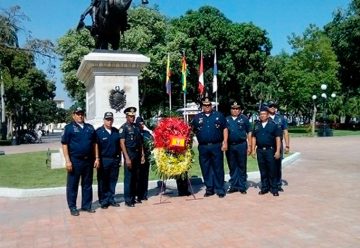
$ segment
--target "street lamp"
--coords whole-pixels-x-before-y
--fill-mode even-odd
[[[323,137],[327,136],[331,136],[333,135],[332,131],[329,127],[326,120],[327,120],[326,113],[327,112],[326,105],[326,101],[328,98],[326,92],[327,88],[328,88],[326,84],[321,84],[321,87],[320,87],[323,92],[321,93],[322,103],[322,112],[323,110],[322,117],[322,123],[321,127],[318,131],[318,136]],[[314,110],[313,123],[315,123],[316,109],[315,101],[317,98],[317,96],[313,94],[312,98],[314,102]],[[331,95],[332,98],[336,97],[336,95],[337,94],[333,93]],[[314,134],[314,129],[313,132]]]

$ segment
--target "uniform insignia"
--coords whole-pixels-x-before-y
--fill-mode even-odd
[[[119,131],[119,133],[122,133],[123,132],[123,128],[120,128]]]
[[[109,100],[110,107],[118,112],[125,107],[126,103],[126,97],[125,92],[124,90],[120,90],[120,87],[116,85],[115,89],[113,89],[110,91]]]

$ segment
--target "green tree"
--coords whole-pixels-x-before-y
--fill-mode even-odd
[[[53,46],[51,42],[46,40],[32,39],[28,40],[24,47],[19,47],[18,38],[18,34],[22,21],[28,19],[21,11],[19,5],[0,12],[0,70],[5,87],[7,116],[11,119],[17,131],[21,130],[25,125],[29,128],[33,128],[38,123],[49,123],[52,118],[52,114],[56,108],[56,104],[52,101],[55,95],[55,86],[54,82],[47,79],[47,75],[36,67],[35,60],[38,55],[45,56],[51,60],[53,57],[52,50]]]
[[[359,96],[360,92],[359,86],[360,78],[360,4],[360,0],[352,0],[348,10],[346,11],[340,9],[335,12],[333,19],[330,23],[325,26],[325,31],[329,38],[340,63],[339,74],[346,96]]]
[[[62,80],[67,91],[69,96],[74,100],[82,104],[86,103],[85,102],[85,87],[83,83],[76,78],[76,73],[79,66],[84,55],[88,54],[91,50],[95,48],[95,44],[94,40],[87,29],[82,29],[79,33],[74,30],[70,30],[62,37],[58,41],[56,49],[57,52],[60,56],[60,61],[62,61],[60,68],[63,74],[63,78]]]
[[[358,105],[360,101],[360,89],[359,85],[360,79],[360,49],[359,45],[360,41],[360,0],[352,0],[349,7],[346,11],[341,9],[338,10],[334,13],[333,20],[325,26],[325,31],[331,41],[332,46],[337,56],[340,65],[339,72],[339,78],[342,84],[342,92],[344,96],[342,103],[341,113],[345,113],[347,117],[347,121],[353,117],[359,117],[360,113]]]
[[[289,111],[297,113],[309,114],[312,104],[312,95],[315,94],[319,96],[321,92],[320,88],[321,84],[328,84],[328,92],[339,92],[340,86],[337,76],[339,65],[335,54],[331,46],[331,43],[329,39],[320,29],[313,25],[310,25],[310,27],[306,29],[302,36],[296,36],[294,33],[289,39],[289,41],[292,46],[294,52],[285,65],[281,76],[283,81],[282,82],[281,87],[284,91],[284,99],[289,107]]]
[[[173,21],[172,24],[189,38],[189,46],[187,51],[190,70],[190,82],[192,82],[192,98],[196,100],[197,96],[196,90],[198,79],[197,69],[199,64],[200,51],[203,51],[204,57],[204,72],[207,91],[211,95],[212,91],[211,84],[212,80],[213,56],[213,51],[217,48],[218,71],[218,89],[219,101],[225,111],[229,98],[237,99],[248,105],[254,105],[260,98],[257,83],[268,83],[264,73],[267,59],[269,55],[272,46],[265,30],[260,29],[251,23],[233,23],[228,19],[217,9],[209,6],[205,6],[196,11],[189,11],[183,16]]]

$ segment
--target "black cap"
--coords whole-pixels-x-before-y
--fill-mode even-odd
[[[138,110],[134,107],[129,107],[124,110],[124,114],[132,116],[135,116],[136,114],[136,110]]]
[[[232,101],[231,104],[231,108],[241,108],[240,104],[236,101]]]
[[[137,117],[135,122],[137,125],[141,123],[144,123],[144,119],[143,118],[139,116],[140,117]]]
[[[205,97],[200,101],[202,101],[202,105],[211,105],[212,103],[210,99],[208,98],[210,97]]]
[[[277,107],[277,103],[275,101],[271,100],[269,101],[268,101],[267,105],[269,108],[273,107]]]
[[[113,113],[111,112],[105,112],[104,117],[104,119],[113,119]]]
[[[85,111],[80,107],[76,107],[78,108],[74,109],[73,113],[82,113],[80,112],[84,113]]]
[[[260,111],[258,112],[263,112],[264,111],[268,112],[268,106],[266,105],[261,105],[260,107]]]

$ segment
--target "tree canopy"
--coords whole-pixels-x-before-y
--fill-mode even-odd
[[[37,123],[50,123],[57,112],[57,108],[53,99],[55,96],[55,83],[49,79],[47,74],[37,68],[35,62],[38,55],[53,59],[53,45],[49,40],[28,39],[24,47],[20,47],[18,40],[18,33],[21,29],[22,21],[29,19],[21,12],[19,5],[0,12],[0,73],[5,87],[6,109],[6,116],[11,119],[14,126],[18,131],[25,126],[30,129],[35,127]]]

